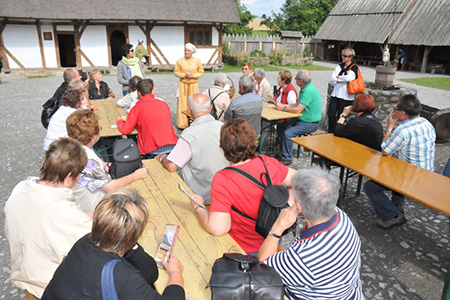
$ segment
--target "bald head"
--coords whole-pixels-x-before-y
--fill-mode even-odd
[[[209,98],[205,95],[200,93],[196,93],[188,98],[188,106],[191,114],[194,119],[206,114],[209,114],[211,110],[211,103]]]
[[[81,79],[81,77],[77,69],[72,68],[70,69],[66,69],[63,74],[63,77],[65,82],[69,82],[76,79]]]

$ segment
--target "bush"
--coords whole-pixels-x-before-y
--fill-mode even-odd
[[[262,51],[258,50],[255,50],[250,53],[250,57],[266,57],[266,56]]]
[[[230,49],[228,45],[228,42],[223,42],[222,45],[222,51],[223,55],[228,54],[230,54]]]
[[[281,52],[271,52],[273,53],[269,54],[270,64],[279,65],[281,65],[281,61],[283,56],[283,53]]]

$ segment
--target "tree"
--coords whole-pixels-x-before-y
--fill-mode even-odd
[[[228,24],[224,25],[223,29],[223,33],[226,34],[245,34],[249,35],[252,34],[252,28],[246,27],[249,23],[255,16],[251,14],[251,12],[247,10],[247,9],[244,4],[242,4],[240,0],[236,0],[236,3],[238,10],[240,16],[241,22],[240,24]]]
[[[270,17],[264,18],[265,25],[275,31],[301,31],[306,36],[313,36],[318,30],[327,17],[338,0],[286,0],[281,9],[281,13],[275,13]],[[271,26],[267,25],[271,23]]]

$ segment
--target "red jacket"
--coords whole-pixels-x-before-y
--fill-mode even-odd
[[[288,104],[287,99],[287,97],[290,91],[294,91],[296,95],[297,101],[298,103],[298,95],[296,90],[292,83],[289,83],[283,91],[281,97],[281,103],[284,104]],[[280,94],[281,86],[278,90],[278,95]]]
[[[132,132],[135,127],[138,132],[138,146],[142,155],[149,153],[163,146],[177,143],[177,138],[171,123],[171,115],[169,107],[166,102],[154,98],[153,94],[147,94],[139,100],[133,108],[132,108],[127,116],[126,121],[120,120],[117,122],[118,128],[121,133],[126,135]]]

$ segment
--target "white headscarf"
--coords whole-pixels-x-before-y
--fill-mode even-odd
[[[191,43],[187,43],[185,46],[185,50],[186,48],[190,50],[194,53],[196,53],[196,49],[195,45],[194,45]]]

